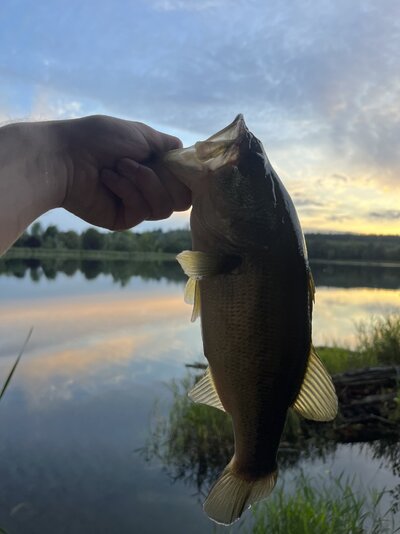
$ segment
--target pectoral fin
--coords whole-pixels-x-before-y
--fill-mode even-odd
[[[234,269],[240,264],[241,258],[237,256],[224,255],[215,253],[207,253],[199,251],[187,251],[189,250],[179,253],[176,258],[186,275],[197,280],[212,276],[231,272]]]
[[[218,254],[206,253],[198,251],[184,251],[177,255],[177,260],[185,273],[189,278],[185,288],[184,299],[186,303],[193,304],[193,310],[191,320],[193,323],[200,315],[200,295],[199,280],[208,277],[229,272],[240,264],[242,258],[235,256],[225,256]]]
[[[199,284],[198,280],[193,278],[189,278],[185,288],[184,297],[184,301],[188,304],[193,304],[193,309],[191,318],[191,322],[194,322],[200,315],[200,301]]]
[[[208,367],[203,377],[197,383],[192,390],[189,391],[188,395],[194,402],[208,405],[214,407],[223,411],[225,411],[220,399],[213,380],[211,372],[209,367]]]
[[[306,373],[299,393],[293,407],[297,412],[307,419],[318,421],[329,421],[334,419],[337,414],[338,404],[336,393],[332,380],[315,351],[313,346],[310,352]]]

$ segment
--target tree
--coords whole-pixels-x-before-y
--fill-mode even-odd
[[[53,225],[49,225],[43,234],[43,247],[46,248],[58,248],[61,244],[59,238],[59,232],[57,226]]]
[[[38,238],[42,238],[43,232],[42,226],[40,222],[37,222],[33,223],[30,230],[30,234],[35,237]]]
[[[76,232],[71,230],[60,234],[61,239],[62,243],[65,248],[74,250],[82,248],[81,247],[81,240],[80,236]]]
[[[82,233],[81,237],[82,239],[82,248],[86,250],[100,250],[104,248],[105,242],[105,235],[99,232],[93,228],[89,228],[89,229]]]

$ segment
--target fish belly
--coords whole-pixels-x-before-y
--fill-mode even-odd
[[[306,269],[300,265],[297,271],[278,266],[267,269],[261,264],[248,269],[244,273],[223,275],[201,281],[200,287],[204,351],[210,365],[217,390],[225,408],[232,416],[235,438],[234,468],[244,477],[257,478],[276,469],[276,455],[288,408],[294,401],[300,388],[304,375],[311,342],[311,334]]]

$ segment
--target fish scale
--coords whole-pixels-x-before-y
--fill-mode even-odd
[[[193,204],[191,222],[193,250],[181,252],[177,258],[189,278],[185,291],[185,301],[193,304],[192,321],[200,315],[204,350],[209,366],[204,376],[189,394],[192,399],[229,413],[233,423],[235,446],[234,456],[213,486],[204,504],[204,508],[209,517],[218,523],[229,524],[238,519],[246,508],[269,495],[275,486],[278,472],[276,457],[288,409],[292,407],[304,417],[321,421],[334,419],[337,411],[337,399],[332,382],[315,352],[311,342],[312,303],[314,298],[314,287],[308,262],[304,238],[294,206],[288,193],[270,164],[261,144],[247,128],[241,115],[233,123],[207,140],[187,149],[180,149],[167,154],[164,164],[192,190]]]
[[[283,332],[279,315],[286,315],[282,302],[282,295],[271,268],[266,265],[263,269],[253,269],[248,264],[242,273],[234,276],[224,276],[202,281],[200,285],[204,350],[211,367],[216,388],[226,409],[232,416],[235,433],[235,467],[238,471],[251,473],[257,478],[276,465],[276,457],[279,441],[274,436],[283,427],[288,407],[300,388],[305,369],[305,363],[309,350],[310,339],[307,315],[307,290],[304,286],[304,298],[302,314],[304,326],[300,321],[299,335],[290,336],[290,331]],[[288,394],[283,382],[287,367],[298,366],[297,373],[293,368],[291,374],[297,375],[297,380],[286,379]],[[295,358],[302,344],[303,350],[302,358]],[[287,356],[286,360],[281,359],[283,350]],[[271,436],[271,427],[278,429]],[[272,319],[264,322],[266,316]]]

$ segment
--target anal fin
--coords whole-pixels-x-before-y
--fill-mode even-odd
[[[318,421],[331,421],[336,417],[338,408],[338,402],[334,386],[332,380],[315,351],[314,347],[311,348],[305,375],[300,391],[293,405],[294,410],[307,419]]]
[[[205,404],[216,408],[222,411],[226,411],[225,410],[220,399],[213,380],[210,368],[208,367],[204,375],[197,383],[189,392],[188,395],[194,402],[199,403]]]

